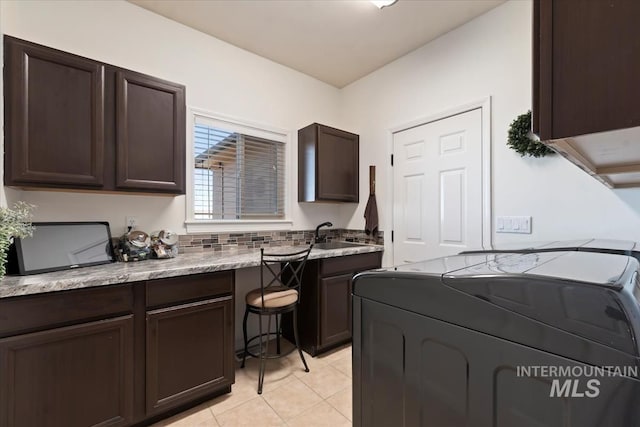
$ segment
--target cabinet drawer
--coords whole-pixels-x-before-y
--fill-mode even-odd
[[[357,272],[380,267],[381,261],[381,252],[352,255],[332,258],[322,259],[320,265],[320,275],[323,276],[335,275],[350,272]]]
[[[20,297],[0,299],[0,337],[8,336],[66,325],[89,320],[95,320],[121,314],[131,313],[133,305],[133,295],[131,285],[126,284],[48,293]]]
[[[152,280],[146,282],[146,307],[157,307],[181,302],[194,301],[218,296],[231,294],[233,290],[234,276],[232,271],[223,271],[219,272],[200,274],[171,278]]]

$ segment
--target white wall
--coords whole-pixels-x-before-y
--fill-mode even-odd
[[[299,205],[294,199],[291,204],[294,229],[310,228],[327,219],[337,226],[361,229],[368,190],[368,165],[377,164],[377,192],[381,229],[388,231],[384,264],[390,264],[391,197],[390,140],[388,130],[402,124],[487,97],[492,96],[492,215],[533,215],[533,232],[530,236],[494,234],[494,242],[602,237],[640,240],[640,190],[611,191],[559,156],[542,159],[523,159],[505,146],[509,122],[531,107],[531,2],[511,1],[339,91],[316,80],[122,1],[0,1],[0,32],[187,85],[187,105],[290,131],[292,137],[291,196],[297,196],[296,130],[315,121],[360,133],[360,205]],[[124,216],[136,215],[142,230],[169,228],[184,234],[185,197],[114,195],[2,190],[0,200],[6,196],[9,202],[22,199],[38,206],[34,216],[37,221],[110,220],[114,236],[124,231]],[[241,270],[237,282],[239,296],[257,285],[256,269]],[[242,300],[240,296],[236,316],[241,329]]]
[[[611,191],[558,155],[541,159],[523,158],[506,146],[508,126],[515,117],[531,108],[531,38],[532,6],[530,1],[510,1],[350,85],[343,89],[342,104],[345,127],[361,134],[360,194],[368,194],[368,165],[377,164],[378,180],[377,197],[382,230],[392,230],[391,181],[392,173],[389,161],[391,151],[390,128],[492,96],[492,205],[494,221],[496,215],[532,215],[532,235],[492,234],[496,244],[514,241],[533,241],[590,237],[602,237],[640,240],[640,190]],[[348,227],[361,227],[366,198],[353,215]],[[386,232],[385,264],[390,264],[391,245]]]
[[[339,90],[312,78],[123,1],[4,1],[0,3],[1,28],[3,33],[108,63],[184,84],[187,89],[187,105],[291,132],[292,160],[289,171],[292,197],[296,197],[297,169],[297,129],[316,121],[338,127]],[[76,220],[109,220],[114,236],[124,232],[125,216],[138,216],[139,228],[148,231],[166,227],[183,234],[186,208],[184,197],[85,194],[61,192],[14,191],[8,188],[6,194],[10,202],[21,199],[36,205],[35,221]],[[330,220],[338,227],[346,225],[349,215],[333,205],[300,205],[294,200],[290,203],[294,229],[308,229],[325,220]]]
[[[328,219],[337,227],[364,228],[363,214],[368,192],[368,165],[377,164],[377,195],[382,230],[391,230],[391,172],[389,164],[390,144],[389,128],[487,97],[492,96],[492,215],[532,215],[534,232],[530,235],[493,234],[496,243],[522,240],[533,241],[591,236],[640,240],[640,190],[611,191],[559,156],[537,159],[522,158],[505,146],[509,122],[531,107],[531,2],[524,0],[513,0],[503,5],[350,85],[341,91],[304,75],[122,1],[71,2],[67,1],[0,1],[0,30],[7,34],[187,85],[187,104],[249,121],[289,130],[292,136],[293,160],[290,170],[292,197],[297,195],[296,130],[314,121],[343,128],[361,134],[360,191],[362,196],[360,205],[290,204],[294,229],[309,228]],[[15,191],[6,189],[8,201],[22,199],[38,205],[35,219],[44,221],[105,219],[111,222],[114,235],[124,231],[124,216],[136,215],[142,229],[170,228],[184,234],[185,197],[114,195]],[[389,233],[384,263],[391,263]]]

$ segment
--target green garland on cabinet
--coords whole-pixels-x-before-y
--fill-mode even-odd
[[[534,157],[542,157],[555,152],[539,141],[534,140],[531,136],[531,110],[526,113],[518,116],[511,124],[509,128],[507,145],[523,156],[528,155]]]

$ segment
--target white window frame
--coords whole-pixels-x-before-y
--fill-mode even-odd
[[[266,231],[279,230],[292,230],[291,209],[291,190],[293,183],[293,174],[291,132],[271,126],[236,118],[194,107],[189,107],[189,111],[187,123],[188,128],[186,166],[186,215],[185,226],[188,233],[201,233]],[[212,125],[261,138],[284,142],[285,146],[284,209],[284,219],[244,219],[222,220],[209,220],[195,219],[194,206],[194,181],[193,176],[195,168],[193,159],[194,145],[194,129],[196,117],[200,117]]]

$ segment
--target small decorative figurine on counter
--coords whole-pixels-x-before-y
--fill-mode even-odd
[[[178,234],[172,232],[168,230],[161,230],[159,231],[155,231],[151,233],[151,238],[152,256],[155,258],[174,258],[178,253]]]
[[[126,233],[120,238],[119,247],[117,252],[118,254],[119,260],[126,262],[144,260],[149,258],[151,254],[150,243],[150,239],[148,234],[139,230],[134,230]]]

